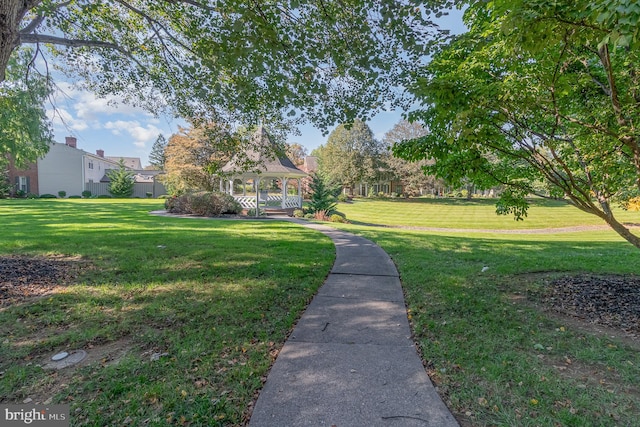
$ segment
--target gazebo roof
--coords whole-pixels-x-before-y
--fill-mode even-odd
[[[240,156],[234,156],[222,169],[223,172],[232,174],[237,177],[242,177],[246,178],[259,177],[297,178],[306,176],[307,174],[296,167],[290,159],[285,155],[278,156],[279,149],[263,126],[260,126],[251,138],[251,145],[244,155]],[[248,162],[253,165],[248,171],[245,165]]]

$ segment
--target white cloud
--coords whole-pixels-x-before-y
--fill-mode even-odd
[[[118,96],[111,95],[104,97],[97,97],[94,93],[80,89],[73,85],[67,82],[61,82],[57,84],[58,88],[55,95],[55,102],[60,105],[64,104],[68,109],[73,110],[78,118],[89,120],[98,120],[101,115],[114,115],[118,114],[127,115],[143,115],[151,119],[152,115],[144,109],[121,103]]]
[[[47,116],[54,126],[76,131],[81,131],[89,128],[89,124],[85,120],[81,120],[76,118],[64,108],[48,109],[47,112]]]
[[[128,133],[133,139],[133,145],[139,148],[143,148],[147,147],[147,144],[151,144],[157,137],[163,131],[152,123],[146,123],[145,125],[141,125],[139,121],[130,121],[118,120],[116,121],[109,121],[104,124],[104,128],[111,130],[112,133],[116,135],[120,135],[124,132]]]

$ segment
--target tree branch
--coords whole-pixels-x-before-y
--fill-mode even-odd
[[[43,15],[37,15],[32,21],[19,31],[20,34],[28,34],[33,32],[36,28],[40,26],[42,22],[46,19]],[[71,4],[73,2],[70,0],[57,4],[52,10],[56,11]],[[32,2],[32,4],[29,8],[29,10],[37,5],[39,2]]]
[[[143,11],[135,7],[127,2],[123,0],[115,0],[115,1],[131,11],[145,19],[150,25],[153,31],[156,35],[161,41],[164,47],[168,50],[168,49],[157,29],[153,26],[156,25],[172,40],[182,48],[191,53],[194,53],[190,48],[183,43],[170,32],[162,23],[155,19],[151,17]]]
[[[40,34],[21,34],[18,41],[22,44],[27,43],[33,44],[37,43],[54,44],[69,47],[84,47],[105,48],[118,51],[125,54],[130,55],[130,52],[127,51],[120,46],[114,43],[97,40],[69,39],[50,35]]]

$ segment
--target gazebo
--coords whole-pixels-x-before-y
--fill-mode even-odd
[[[222,190],[233,196],[245,209],[255,209],[256,215],[259,215],[260,207],[285,210],[290,210],[302,207],[301,180],[308,174],[297,168],[285,154],[278,154],[281,150],[277,147],[264,127],[260,126],[251,138],[250,148],[242,155],[237,155],[222,168],[223,173],[230,179],[224,183],[221,179]],[[268,189],[260,191],[260,183],[269,180],[280,180],[280,194],[269,193]],[[288,182],[293,179],[297,179],[297,195],[288,195]],[[234,193],[234,183],[238,180],[242,182],[242,195]],[[247,185],[251,181],[255,195],[247,195]]]

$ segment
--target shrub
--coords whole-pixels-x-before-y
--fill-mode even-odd
[[[65,198],[67,193],[65,192],[67,191],[58,191],[58,196],[61,198]]]
[[[33,193],[27,193],[25,197],[28,199],[37,199],[39,196],[37,194]]]
[[[58,197],[52,194],[42,194],[38,197],[44,199],[54,199]]]
[[[165,208],[169,213],[190,214],[200,216],[218,216],[224,214],[239,214],[242,210],[241,205],[231,196],[223,193],[213,192],[199,192],[185,194],[178,196],[173,196],[165,200]]]
[[[314,214],[312,213],[306,213],[305,215],[304,213],[304,218],[308,219],[312,219],[314,218]]]
[[[174,211],[177,209],[176,204],[180,202],[178,202],[178,197],[174,195],[169,197],[168,196],[165,200],[164,205],[166,211],[171,213],[175,213]]]
[[[26,194],[27,193],[23,190],[17,190],[15,193],[15,197],[20,198],[24,198]]]
[[[303,210],[301,209],[295,209],[293,212],[293,217],[298,218],[303,218],[305,214]]]
[[[345,217],[337,213],[333,213],[329,218],[330,222],[343,223],[348,223],[348,222]]]
[[[345,194],[343,193],[342,193],[337,196],[337,200],[340,202],[350,202],[351,200],[351,198]]]
[[[70,199],[81,199],[82,197],[78,195],[73,195],[68,197]]]
[[[256,216],[256,212],[255,208],[248,209],[247,216],[251,217],[255,217]],[[259,212],[259,216],[266,216],[266,212],[264,210],[260,210]]]
[[[146,192],[145,195],[147,198],[151,198],[153,194],[152,192]]]
[[[96,197],[96,198],[103,199],[110,199],[113,197],[110,195],[99,195],[97,196]]]
[[[86,190],[81,193],[83,198],[90,198],[92,195],[91,191],[87,190]]]
[[[632,197],[627,200],[620,203],[622,209],[630,211],[640,211],[640,197]]]
[[[0,160],[0,198],[6,198],[10,196],[13,188],[9,180],[9,172],[2,160]]]

